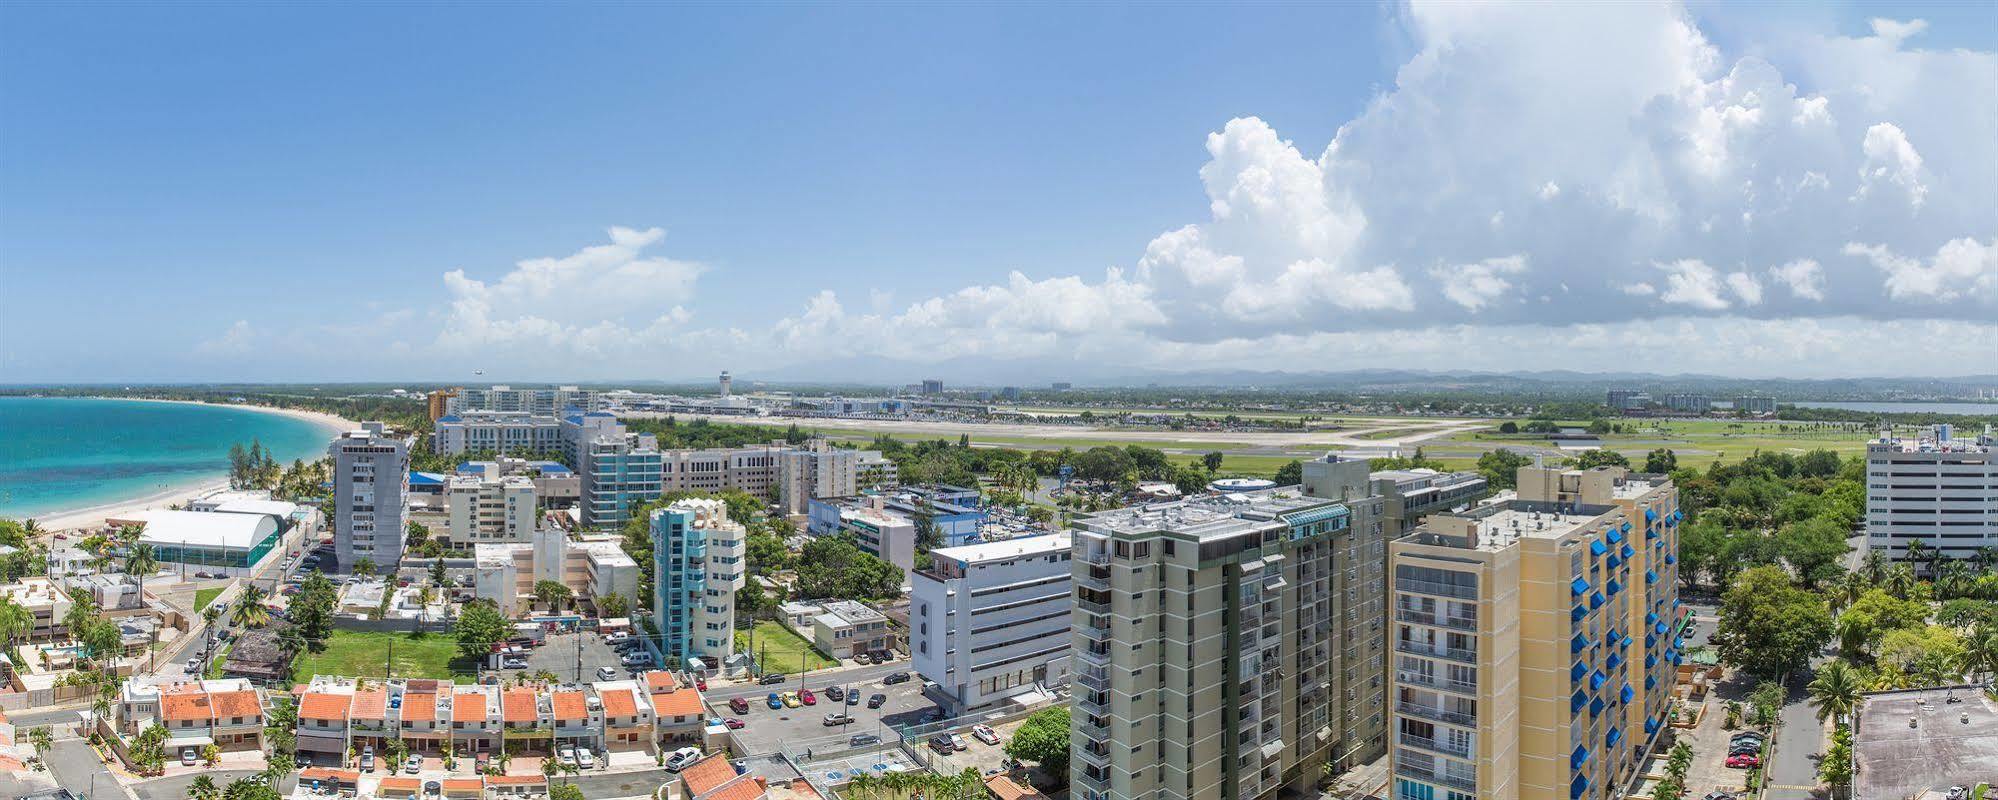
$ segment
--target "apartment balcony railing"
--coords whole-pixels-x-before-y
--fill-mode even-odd
[[[1476,780],[1466,778],[1445,772],[1401,761],[1396,768],[1397,774],[1462,790],[1476,792]]]
[[[1103,741],[1108,739],[1109,733],[1107,727],[1094,724],[1083,718],[1076,721],[1076,732],[1082,735],[1084,741]]]
[[[1090,600],[1078,595],[1074,601],[1076,607],[1091,613],[1108,614],[1111,610],[1111,604],[1107,601],[1100,601]]]
[[[1397,671],[1396,678],[1403,685],[1424,687],[1473,695],[1478,694],[1478,687],[1475,682],[1457,681],[1431,674]]]
[[[1445,658],[1471,664],[1477,664],[1477,654],[1475,650],[1438,645],[1434,646],[1406,640],[1396,640],[1396,651],[1423,656]]]
[[[1398,579],[1393,582],[1394,591],[1398,591],[1473,600],[1477,599],[1477,590],[1473,587],[1414,579]]]
[[[1102,552],[1085,553],[1082,558],[1083,563],[1094,565],[1107,566],[1110,562],[1110,554],[1106,551]]]
[[[1099,752],[1089,745],[1082,746],[1072,750],[1078,760],[1082,761],[1084,764],[1106,769],[1110,766],[1107,751]]]
[[[1432,738],[1403,732],[1399,735],[1401,744],[1466,759],[1471,759],[1469,744],[1457,746]]]
[[[1433,626],[1445,627],[1474,632],[1478,629],[1476,618],[1457,617],[1399,608],[1396,611],[1396,618],[1400,621]]]
[[[1396,706],[1397,712],[1421,718],[1462,726],[1476,726],[1476,714],[1451,711],[1436,707],[1406,702],[1398,702]]]

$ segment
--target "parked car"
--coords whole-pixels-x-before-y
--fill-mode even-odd
[[[793,692],[784,692],[781,697],[782,702],[786,707],[795,708],[802,706],[802,702],[797,693]]]
[[[523,670],[527,668],[527,663],[524,659],[516,658],[503,659],[502,665],[503,669]],[[600,675],[600,679],[608,680],[610,678],[605,678]]]
[[[683,747],[668,757],[665,763],[665,767],[668,771],[677,772],[702,759],[703,753],[698,747]]]
[[[557,749],[557,763],[563,766],[573,767],[578,765],[578,761],[576,749],[572,746],[568,745],[564,745]]]
[[[1722,790],[1713,790],[1701,798],[1701,800],[1736,800],[1735,794]]]
[[[1733,768],[1749,768],[1759,766],[1760,760],[1758,755],[1751,753],[1730,755],[1725,762],[1726,766]]]
[[[766,702],[769,708],[774,709],[781,709],[785,706],[778,693],[772,692],[768,694]]]
[[[1967,800],[1971,797],[1970,790],[1962,786],[1953,786],[1947,791],[1946,800]]]
[[[886,695],[881,693],[874,693],[869,698],[867,702],[868,708],[873,709],[881,708],[886,703]]]
[[[726,727],[731,730],[738,730],[746,727],[746,722],[738,718],[730,717],[723,720]]]
[[[973,726],[972,731],[973,737],[988,745],[998,745],[1000,741],[998,736],[994,730],[988,726],[980,724]]]
[[[202,668],[202,660],[198,657],[192,657],[187,660],[185,667],[188,673],[193,674],[198,674]]]
[[[412,754],[407,757],[404,767],[407,774],[418,774],[421,770],[422,760],[419,755]]]
[[[870,665],[874,663],[873,658],[863,651],[862,653],[856,653],[852,658],[856,663],[864,665]]]
[[[698,676],[695,679],[695,685],[698,691],[707,692],[708,687],[704,677]]]
[[[956,748],[955,744],[951,735],[947,734],[937,734],[929,739],[928,744],[934,749],[940,753],[947,754],[954,752]]]
[[[620,660],[626,667],[648,666],[652,663],[651,658],[648,654],[638,653],[633,653],[625,656]]]
[[[848,715],[843,712],[839,713],[826,714],[823,719],[823,725],[828,726],[837,726],[849,724],[854,720]]]
[[[360,760],[360,770],[367,772],[373,772],[375,768],[375,755],[373,745],[365,745],[361,753]]]
[[[758,683],[762,685],[772,685],[784,682],[787,677],[782,673],[767,673],[759,678]]]
[[[845,704],[849,706],[857,705],[862,701],[861,693],[857,691],[845,691]]]
[[[857,734],[849,738],[849,747],[857,747],[881,743],[881,739],[878,735],[872,734]]]
[[[1736,755],[1744,753],[1759,753],[1762,748],[1762,744],[1758,742],[1748,741],[1735,742],[1731,744],[1728,751],[1729,755]]]
[[[629,640],[633,638],[629,632],[623,631],[618,631],[609,634],[604,637],[605,642],[613,644],[617,644]]]
[[[607,681],[614,680],[617,674],[616,670],[607,666],[599,668],[597,672],[598,679],[601,681]]]
[[[729,702],[729,707],[734,713],[741,714],[748,713],[749,709],[749,702],[744,698],[732,698]]]
[[[815,694],[810,689],[801,689],[798,694],[803,704],[809,706],[816,705],[817,699]]]
[[[954,750],[961,751],[969,750],[968,743],[962,735],[955,733],[950,733],[948,736]]]
[[[839,701],[844,699],[844,691],[842,687],[836,685],[825,688],[822,692],[832,700]]]
[[[902,671],[889,674],[883,678],[883,685],[893,685],[912,680],[908,672]]]
[[[580,768],[587,769],[593,769],[596,765],[596,760],[591,750],[587,748],[581,748],[576,751],[576,757]]]
[[[193,766],[199,761],[199,755],[197,749],[192,747],[187,747],[182,749],[180,757],[181,763],[186,766]]]

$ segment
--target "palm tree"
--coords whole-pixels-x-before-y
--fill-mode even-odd
[[[1870,582],[1859,573],[1847,573],[1833,586],[1828,594],[1828,599],[1833,613],[1837,614],[1857,600],[1870,586]]]
[[[1965,671],[1975,676],[1992,673],[1998,673],[1998,625],[1985,628],[1981,628],[1966,640]]]
[[[33,629],[34,615],[23,606],[13,601],[11,597],[0,597],[0,638],[11,651],[18,638],[25,635]]]
[[[870,773],[862,772],[853,776],[852,780],[845,786],[846,793],[855,798],[872,797],[881,786],[880,782]]]
[[[197,800],[214,800],[218,795],[218,790],[212,778],[204,774],[196,777],[191,783],[189,787],[190,794]]]
[[[1980,573],[1988,573],[1998,566],[1998,546],[1980,546],[1973,553],[1970,559]]]
[[[1934,567],[1931,573],[1934,579],[1937,599],[1947,599],[1963,596],[1970,579],[1968,565],[1963,561],[1951,559],[1941,562]]]
[[[1833,660],[1819,670],[1814,680],[1806,687],[1810,703],[1816,707],[1818,720],[1822,722],[1828,719],[1841,720],[1853,716],[1863,699],[1863,687],[1856,672],[1843,660]]]
[[[1926,543],[1917,539],[1908,541],[1905,547],[1903,562],[1912,565],[1923,563],[1930,549]]]
[[[246,586],[239,597],[231,618],[233,624],[256,628],[260,628],[270,623],[271,617],[268,609],[262,603],[268,592],[252,584]]]
[[[1906,600],[1919,582],[1915,574],[1913,567],[1906,563],[1901,563],[1893,566],[1888,572],[1885,584],[1886,591],[1898,599]]]
[[[42,757],[43,753],[53,745],[53,732],[46,726],[38,726],[28,731],[28,738],[35,750],[38,758]]]

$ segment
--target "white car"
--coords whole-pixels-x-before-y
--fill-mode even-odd
[[[182,749],[180,759],[181,763],[186,766],[194,766],[199,760],[197,748],[188,747]]]
[[[406,759],[405,770],[408,774],[415,774],[420,773],[422,764],[422,758],[418,755],[412,754]]]
[[[998,745],[1000,741],[999,737],[993,729],[983,724],[973,725],[972,732],[973,737],[988,745]]]
[[[672,772],[678,772],[701,759],[703,754],[699,748],[693,747],[685,747],[676,751],[665,761],[665,768]]]
[[[595,768],[596,760],[591,750],[587,748],[581,748],[576,751],[576,757],[580,768],[587,769],[591,769]]]
[[[558,763],[564,766],[578,766],[577,751],[573,746],[564,745],[558,749],[557,754]]]
[[[197,657],[188,659],[185,665],[186,671],[191,675],[199,674],[202,668],[201,659]]]
[[[619,631],[608,634],[604,637],[604,641],[608,643],[615,644],[631,638],[630,632]]]

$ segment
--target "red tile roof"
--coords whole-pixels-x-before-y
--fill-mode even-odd
[[[487,698],[485,694],[473,691],[463,691],[456,693],[453,705],[452,716],[453,721],[470,722],[484,722],[487,718]]]
[[[405,693],[401,709],[401,718],[405,721],[413,721],[422,722],[436,720],[436,695],[428,693]]]
[[[644,676],[649,693],[657,693],[678,688],[680,684],[671,672],[661,670],[647,671]]]
[[[697,690],[689,688],[669,692],[655,693],[650,696],[655,710],[655,714],[661,721],[678,716],[702,716],[705,712],[701,695]]]
[[[525,774],[523,775],[501,775],[487,776],[484,781],[489,785],[522,786],[537,786],[546,784],[547,778],[543,775],[535,775]]]
[[[623,689],[615,689],[600,692],[605,714],[611,717],[629,717],[637,715],[637,709],[631,690]]]
[[[717,753],[706,757],[683,769],[680,776],[690,794],[697,796],[712,792],[728,782],[736,778],[738,774],[725,753]]]
[[[724,788],[702,797],[701,800],[761,800],[767,797],[767,790],[757,777],[745,776],[728,785]]]
[[[523,687],[506,689],[502,696],[503,719],[507,722],[515,722],[530,723],[538,721],[537,694],[533,689]]]
[[[418,792],[421,788],[421,783],[417,778],[388,777],[381,780],[378,786],[378,794],[387,794],[392,793],[401,794]]]
[[[162,719],[169,722],[174,722],[190,720],[211,721],[213,717],[209,696],[204,692],[180,692],[162,696]]]
[[[352,719],[373,720],[386,720],[386,705],[387,697],[386,692],[379,690],[362,690],[354,693],[352,701],[350,715]]]
[[[308,692],[301,698],[298,710],[298,718],[317,720],[346,720],[352,701],[352,695],[321,692]]]
[[[302,781],[335,781],[343,783],[357,783],[359,779],[359,772],[354,770],[344,770],[322,767],[309,767],[301,770],[300,777]]]
[[[239,690],[210,693],[210,700],[217,719],[238,717],[259,718],[262,714],[261,701],[254,690]]]
[[[585,698],[581,691],[559,691],[552,694],[553,706],[553,717],[558,720],[584,719],[588,717]]]

